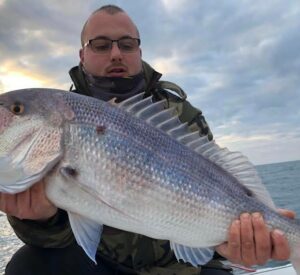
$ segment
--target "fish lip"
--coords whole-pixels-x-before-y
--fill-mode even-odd
[[[38,173],[22,178],[15,178],[9,174],[6,174],[10,176],[3,181],[3,179],[1,180],[0,185],[0,192],[5,193],[12,194],[16,194],[24,191],[28,189],[36,183],[40,181],[44,177],[46,173]],[[9,156],[4,157],[0,158],[0,161],[1,167],[12,167],[13,162]],[[22,165],[18,164],[17,165],[13,167],[13,171],[10,171],[12,175],[16,174],[16,172],[22,175],[22,176],[27,174],[26,173]],[[9,169],[5,169],[5,172],[9,171]],[[7,166],[4,166],[6,162]],[[3,173],[0,169],[1,174]],[[52,163],[48,164],[51,165]]]

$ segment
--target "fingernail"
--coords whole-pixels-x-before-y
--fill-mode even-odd
[[[240,226],[240,220],[235,220],[234,223],[236,226]]]
[[[284,232],[278,229],[275,229],[273,232],[276,234],[283,236],[285,235]]]
[[[262,215],[258,212],[256,212],[252,214],[252,217],[257,220],[258,220],[262,219]]]
[[[244,213],[241,215],[241,219],[249,219],[250,218],[250,214],[248,213]]]

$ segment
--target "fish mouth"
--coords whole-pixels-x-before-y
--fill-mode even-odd
[[[37,175],[31,175],[29,178],[25,170],[23,163],[27,156],[36,139],[37,130],[34,130],[29,133],[23,136],[15,146],[6,154],[0,158],[0,192],[8,193],[12,194],[24,191],[28,188],[34,183],[40,179]],[[25,149],[20,147],[25,146]],[[31,137],[36,136],[33,138]]]
[[[11,157],[8,156],[0,158],[0,179],[1,177],[0,184],[0,192],[12,194],[18,193],[23,191],[27,189],[42,178],[39,174],[28,176],[23,168],[23,166],[19,164],[15,165],[12,160]]]
[[[28,172],[21,163],[15,163],[10,156],[7,156],[0,158],[0,192],[14,194],[22,192],[26,190],[39,181],[45,177],[47,173],[52,171],[53,168],[58,162],[62,155],[58,155],[50,161],[41,169],[38,170],[31,173]]]
[[[38,145],[38,140],[43,129],[34,129],[29,133],[25,134],[11,150],[0,157],[0,192],[14,194],[24,191],[43,178],[57,163],[62,156],[62,152],[58,150],[55,154],[45,157],[41,156],[41,161],[38,155],[36,155],[35,150]]]

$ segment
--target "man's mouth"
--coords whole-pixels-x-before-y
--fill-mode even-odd
[[[108,76],[112,76],[112,77],[116,76],[117,77],[121,77],[125,75],[126,71],[126,69],[122,67],[115,67],[108,70]]]

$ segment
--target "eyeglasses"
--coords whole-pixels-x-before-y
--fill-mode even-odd
[[[117,40],[113,40],[105,37],[96,37],[98,38],[91,39],[86,42],[83,47],[90,46],[91,50],[96,53],[100,54],[109,52],[112,48],[113,41],[114,42],[116,42],[120,51],[126,53],[134,52],[135,51],[139,48],[140,44],[140,39],[138,38],[124,37]]]

